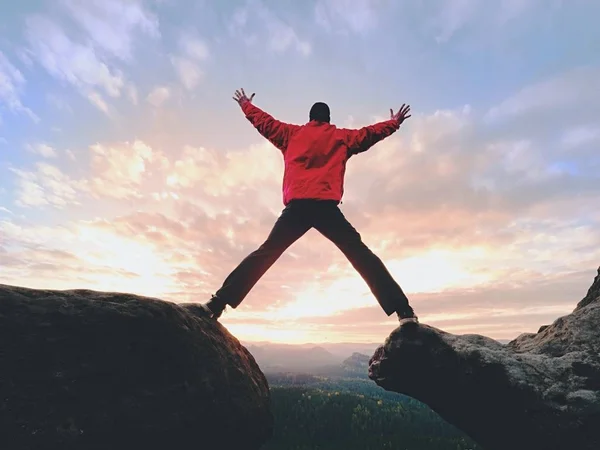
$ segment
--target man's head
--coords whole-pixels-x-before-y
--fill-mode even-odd
[[[325,122],[330,123],[330,110],[327,104],[322,102],[316,102],[311,108],[309,114],[309,120],[315,120],[321,122]]]

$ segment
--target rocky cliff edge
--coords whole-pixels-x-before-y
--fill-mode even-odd
[[[258,449],[271,437],[273,424],[267,381],[250,353],[221,325],[204,317],[198,306],[177,304],[134,295],[83,290],[55,291],[0,285],[0,432],[3,450],[56,449],[68,450],[199,449]]]
[[[600,269],[587,294],[571,314],[559,318],[550,325],[541,327],[537,333],[522,335],[505,345],[481,335],[454,335],[424,324],[416,326],[409,324],[396,328],[369,360],[369,377],[385,389],[408,395],[425,403],[449,422],[468,434],[486,450],[569,450],[600,450]]]

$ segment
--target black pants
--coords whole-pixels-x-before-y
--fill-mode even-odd
[[[238,306],[257,282],[285,251],[291,245],[313,227],[337,246],[365,281],[381,306],[388,316],[398,311],[406,311],[410,309],[407,297],[388,271],[382,262],[363,242],[360,235],[346,219],[335,201],[319,200],[293,200],[285,207],[264,243],[256,250],[250,254],[231,272],[215,295],[234,308]]]

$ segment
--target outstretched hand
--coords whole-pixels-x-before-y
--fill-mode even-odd
[[[255,95],[255,93],[253,93],[250,97],[250,98],[247,97],[243,88],[241,88],[241,93],[240,90],[236,90],[233,99],[241,106],[243,103],[248,102],[252,102],[253,99]]]
[[[411,115],[407,115],[410,110],[410,106],[408,105],[403,104],[402,106],[397,113],[394,114],[393,110],[391,108],[390,111],[391,119],[396,120],[397,120],[399,124],[402,124],[404,120],[410,117],[411,117]]]

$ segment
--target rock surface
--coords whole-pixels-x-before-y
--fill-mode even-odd
[[[505,345],[486,337],[477,335],[453,335],[423,324],[416,326],[408,324],[396,329],[376,351],[369,361],[369,377],[385,389],[402,393],[425,403],[449,422],[467,433],[486,450],[568,450],[600,450],[600,270],[586,296],[571,314],[557,319],[553,324],[541,328],[538,333],[522,335]]]
[[[177,304],[135,295],[78,290],[63,291],[37,290],[0,285],[0,446],[1,450],[58,449],[64,450],[201,449],[258,449],[271,437],[273,424],[267,381],[250,353],[221,325],[203,316],[198,306]]]

